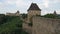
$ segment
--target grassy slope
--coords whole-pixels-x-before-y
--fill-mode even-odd
[[[18,27],[18,23],[22,29],[21,24],[22,24],[22,20],[21,22],[20,17],[8,17],[8,18],[7,22],[1,25],[0,28],[0,34],[5,32],[9,32],[14,30],[18,28],[17,25]]]

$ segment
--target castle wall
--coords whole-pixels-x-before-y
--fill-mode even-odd
[[[29,10],[28,13],[28,15],[40,15],[41,11],[37,10]]]
[[[32,27],[30,26],[29,25],[27,22],[28,21],[27,18],[25,19],[23,19],[23,23],[22,27],[23,25],[23,30],[29,33],[30,34],[32,33]]]
[[[33,17],[32,20],[33,25],[32,30],[32,34],[60,34],[60,19],[53,19],[49,18],[37,17]]]
[[[32,16],[41,15],[41,11],[37,10],[29,10],[28,13],[28,22],[31,20],[29,20]]]
[[[16,12],[17,13],[6,13],[6,15],[11,16],[19,16],[20,14]]]

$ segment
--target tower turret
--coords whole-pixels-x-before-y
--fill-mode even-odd
[[[56,11],[54,11],[54,15],[57,15]]]
[[[41,10],[36,3],[32,3],[28,10],[27,9],[28,13],[28,21],[32,16],[41,15]]]
[[[20,14],[19,10],[14,14],[17,16],[21,15]]]

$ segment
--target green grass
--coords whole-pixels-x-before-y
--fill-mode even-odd
[[[19,18],[21,17],[12,16],[8,16],[7,18],[7,22],[3,24],[0,25],[0,34],[4,34],[9,33],[17,29],[22,29],[22,23],[23,23],[21,19]]]

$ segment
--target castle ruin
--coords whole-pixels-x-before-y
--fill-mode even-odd
[[[39,17],[41,16],[41,10],[36,3],[32,3],[28,10],[27,9],[28,14],[27,12],[27,18],[21,20],[25,21],[24,22],[22,26],[23,26],[23,30],[29,33],[30,34],[60,34],[60,19],[58,19],[54,18],[56,19],[50,18]],[[18,10],[16,13],[8,13],[5,15],[14,16],[19,16],[20,14]],[[29,23],[32,23],[32,26],[29,26]],[[54,15],[56,15],[56,12],[54,12]],[[40,16],[37,16],[38,15]]]
[[[41,10],[36,3],[32,3],[28,10],[27,9],[28,13],[28,15],[27,13],[28,17],[23,24],[23,29],[30,34],[60,34],[60,19],[47,18],[42,17],[38,16],[35,15],[41,15]],[[32,27],[27,24],[32,22],[33,26],[32,24]],[[55,11],[54,14],[56,15]]]
[[[20,16],[20,12],[18,11],[15,13],[6,13],[6,15],[11,16]]]

